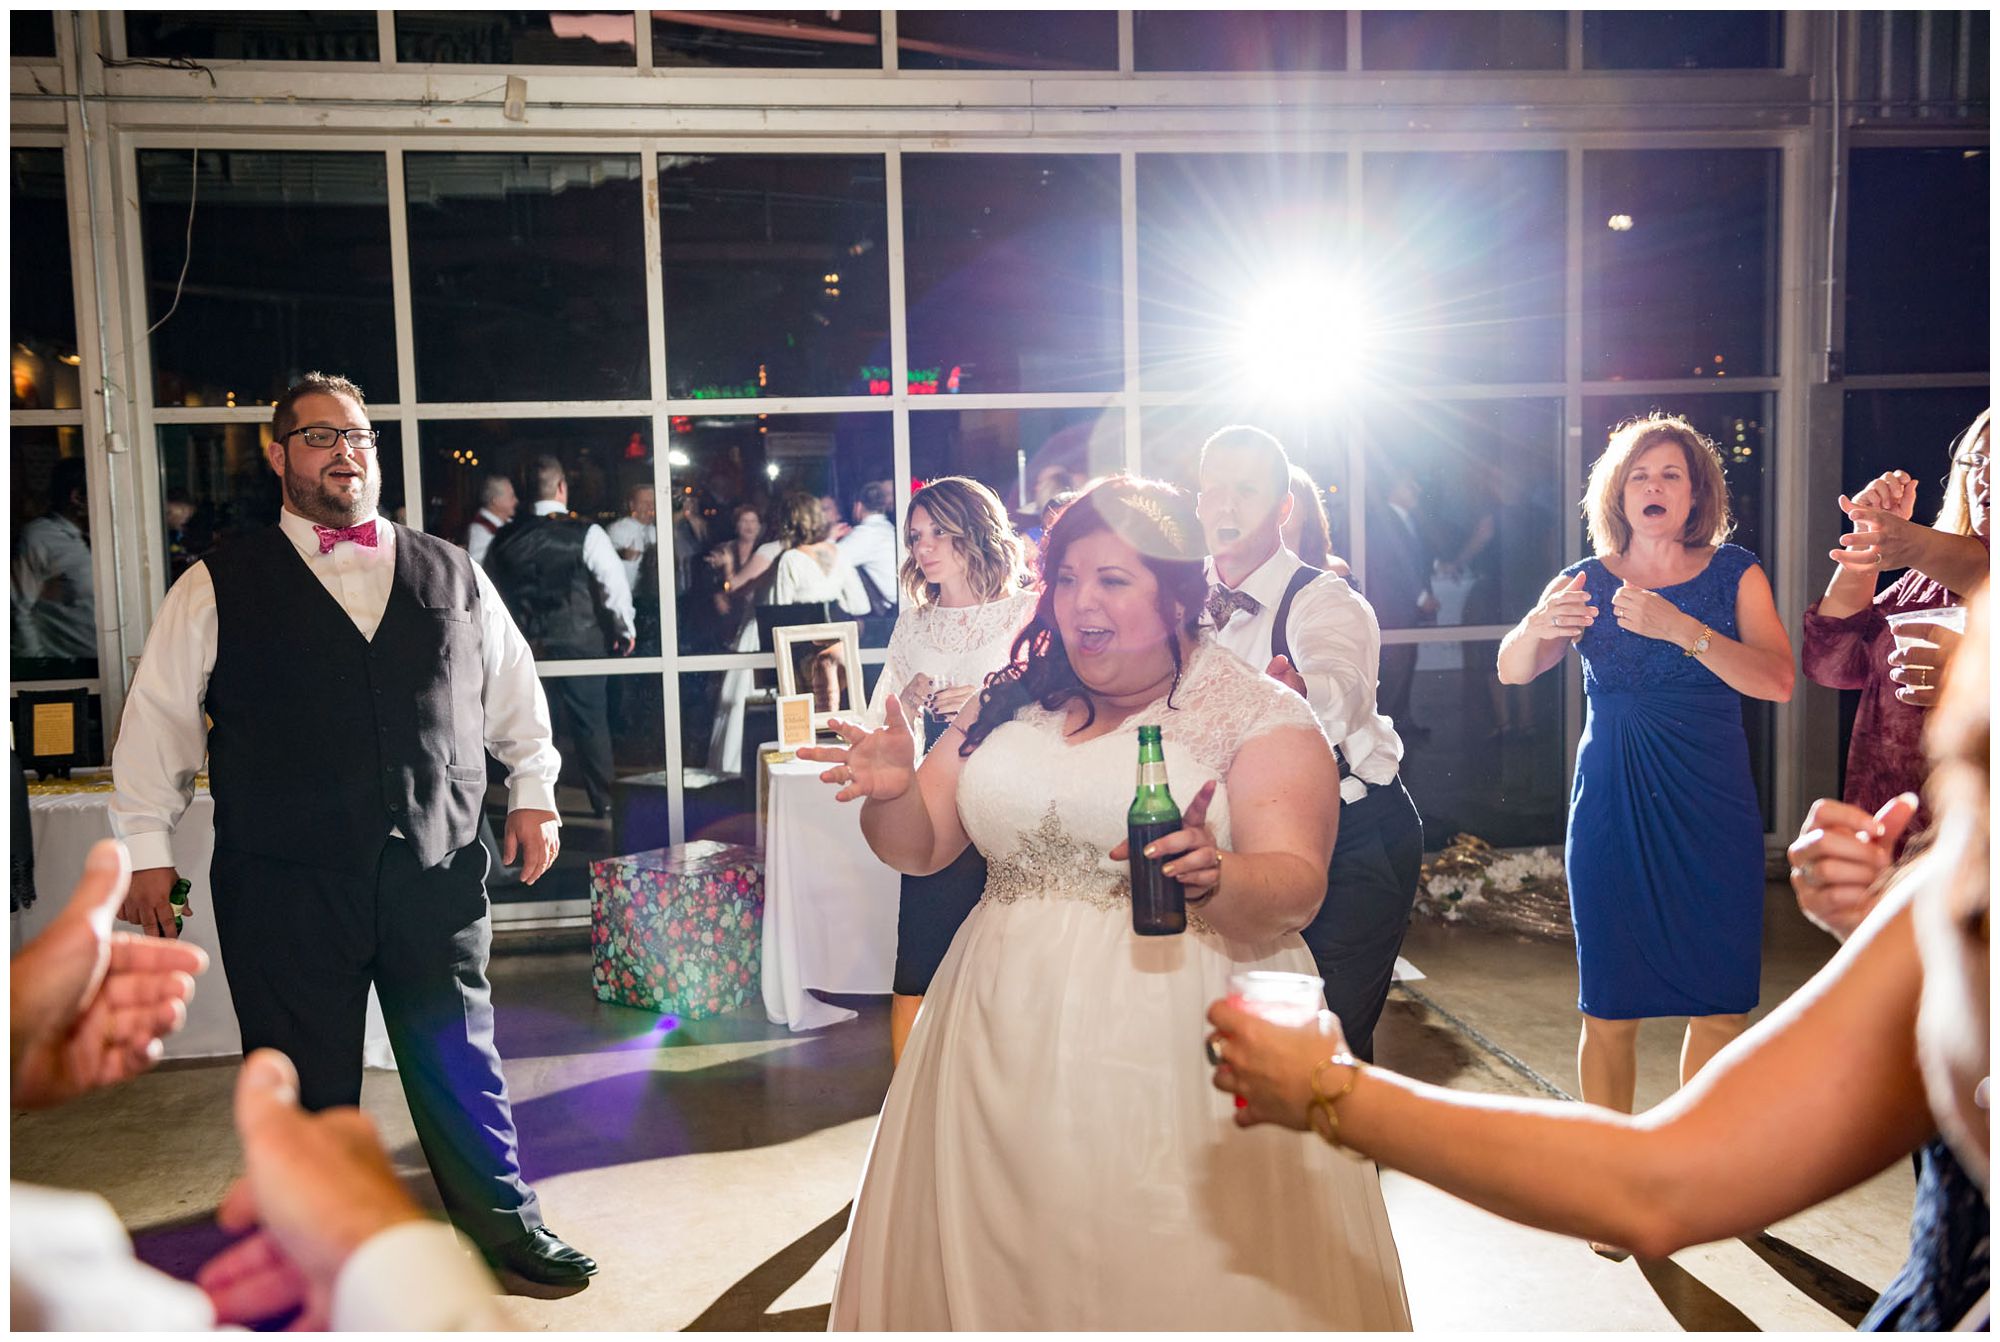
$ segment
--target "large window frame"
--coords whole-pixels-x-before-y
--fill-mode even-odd
[[[1770,392],[1777,402],[1770,491],[1779,606],[1793,630],[1820,574],[1811,561],[1827,525],[1808,508],[1839,464],[1839,416],[1822,399],[1845,388],[1983,384],[1983,378],[1872,377],[1826,386],[1821,361],[1828,116],[1811,105],[1808,74],[1823,56],[1832,19],[1790,14],[1781,70],[1595,73],[1582,69],[1580,18],[1571,14],[1568,69],[1505,77],[1468,73],[1135,74],[1130,11],[1120,11],[1116,72],[898,72],[893,11],[883,12],[884,68],[832,71],[653,68],[650,23],[636,17],[637,68],[410,66],[395,61],[392,13],[380,12],[381,62],[215,62],[227,99],[207,105],[199,133],[183,129],[210,86],[205,75],[77,62],[70,15],[58,16],[58,101],[35,92],[52,74],[48,61],[14,61],[15,144],[66,146],[85,386],[144,389],[97,418],[82,411],[14,412],[14,424],[80,424],[92,461],[92,515],[119,541],[97,557],[100,582],[120,590],[119,626],[104,633],[100,683],[110,723],[165,586],[156,428],[171,423],[261,422],[269,409],[153,406],[146,344],[138,208],[129,187],[144,148],[383,152],[389,176],[396,360],[403,399],[371,406],[375,419],[400,424],[410,525],[423,527],[422,442],[426,423],[463,418],[646,418],[659,446],[680,414],[890,413],[899,513],[908,504],[912,416],[966,409],[1120,409],[1126,468],[1139,470],[1143,410],[1204,400],[1203,394],[1140,386],[1136,163],[1139,153],[1331,153],[1344,155],[1350,243],[1361,227],[1365,154],[1553,150],[1566,161],[1563,377],[1539,384],[1425,384],[1419,394],[1433,400],[1555,399],[1564,410],[1560,489],[1571,500],[1583,489],[1583,402],[1603,395],[1695,396],[1724,389],[1703,378],[1604,383],[1583,378],[1583,154],[1598,150],[1754,148],[1778,150],[1781,193],[1774,374],[1728,382],[1727,391]],[[618,401],[435,403],[417,402],[403,155],[438,152],[639,154],[647,285],[649,396]],[[891,395],[769,398],[738,403],[668,398],[657,170],[661,153],[882,154],[887,184]],[[1123,384],[1109,393],[909,394],[902,171],[910,156],[932,153],[1104,153],[1118,157]],[[542,676],[653,675],[660,680],[670,761],[678,755],[680,674],[769,665],[768,654],[663,655],[548,663]],[[1819,763],[1803,763],[1806,712],[1799,701],[1776,709],[1776,842],[1801,811]],[[1508,625],[1390,630],[1387,644],[1495,641]],[[1987,143],[1984,127],[1872,132],[1865,143]],[[99,358],[87,189],[95,185],[109,359]],[[123,58],[122,15],[84,16],[85,44]],[[1565,767],[1572,765],[1583,712],[1579,673],[1566,667]],[[529,81],[527,124],[505,119],[497,75]],[[671,841],[685,838],[682,769],[668,768]],[[1348,480],[1365,499],[1367,461],[1348,418]],[[1350,557],[1366,571],[1366,509],[1353,510]],[[664,450],[654,453],[655,488],[671,498],[675,474]],[[660,584],[661,629],[678,628],[674,585]],[[1348,73],[1360,73],[1359,11],[1349,13]],[[1580,530],[1564,530],[1563,561],[1582,557]],[[1269,134],[1274,106],[1288,112],[1282,145]],[[1410,108],[1426,108],[1426,128],[1410,130]],[[85,154],[83,115],[99,143]]]

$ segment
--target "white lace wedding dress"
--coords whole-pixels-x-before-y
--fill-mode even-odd
[[[1373,1165],[1344,1158],[1315,1137],[1280,1128],[1235,1129],[1231,1097],[1211,1088],[1202,1048],[1206,1010],[1238,969],[1314,970],[1297,934],[1258,945],[1228,940],[1193,916],[1187,935],[1141,939],[1131,931],[1127,869],[1105,855],[1122,837],[1135,774],[1136,732],[1123,729],[1078,745],[1063,739],[1060,714],[1032,708],[995,731],[966,762],[957,803],[967,831],[990,864],[986,894],[960,930],[934,980],[886,1099],[855,1206],[830,1318],[834,1330],[1399,1329],[1410,1326],[1400,1267]],[[1178,692],[1127,720],[1161,723],[1172,791],[1184,806],[1210,777],[1224,777],[1240,744],[1269,730],[1318,731],[1305,702],[1206,640],[1191,654]],[[1209,818],[1226,847],[1229,825],[1226,787],[1218,792]]]

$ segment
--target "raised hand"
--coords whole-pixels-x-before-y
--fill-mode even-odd
[[[1220,886],[1223,854],[1205,821],[1219,782],[1213,779],[1205,783],[1182,813],[1182,828],[1157,840],[1146,849],[1146,856],[1171,858],[1162,869],[1164,874],[1180,881],[1184,885],[1189,905],[1196,906],[1210,898]],[[1129,842],[1121,841],[1107,854],[1112,861],[1121,862],[1129,859]]]
[[[1916,501],[1917,487],[1909,473],[1898,470],[1877,477],[1850,499],[1842,495],[1841,504],[1844,512],[1855,505],[1886,510],[1894,513],[1906,520],[1912,518]]]
[[[1693,618],[1653,591],[1623,583],[1613,597],[1613,613],[1619,627],[1643,637],[1672,642],[1684,647],[1695,640],[1700,628]]]
[[[1851,568],[1902,568],[1911,566],[1918,558],[1929,528],[1887,509],[1865,506],[1857,502],[1843,500],[1844,508],[1855,529],[1839,538],[1843,549],[1830,552],[1835,561]]]
[[[819,775],[822,782],[843,785],[835,800],[843,802],[864,798],[888,802],[902,796],[914,784],[918,762],[915,741],[899,698],[893,695],[887,700],[885,726],[871,731],[863,725],[836,718],[829,725],[843,740],[844,746],[805,746],[795,752],[800,759],[832,765]]]
[[[1531,632],[1543,640],[1566,639],[1573,641],[1579,638],[1600,614],[1586,588],[1587,574],[1579,570],[1568,583],[1545,596],[1529,614],[1526,621]]]

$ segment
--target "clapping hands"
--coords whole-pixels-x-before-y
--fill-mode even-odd
[[[863,798],[881,801],[893,800],[905,794],[915,781],[917,764],[916,743],[900,699],[892,695],[887,700],[885,725],[873,730],[843,719],[835,719],[829,724],[845,744],[841,746],[805,746],[795,752],[800,759],[832,765],[819,775],[822,782],[842,785],[835,800],[845,802]]]

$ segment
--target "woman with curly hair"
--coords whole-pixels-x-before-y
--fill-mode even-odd
[[[1187,495],[1167,485],[1115,476],[1092,485],[1057,516],[1044,541],[1044,584],[1007,667],[995,674],[921,764],[900,701],[888,698],[886,726],[836,725],[846,746],[807,749],[846,801],[865,797],[861,827],[879,858],[907,874],[935,873],[975,846],[989,864],[984,893],[945,954],[890,1087],[854,1209],[830,1318],[834,1329],[1407,1329],[1403,1281],[1374,1169],[1284,1135],[1244,1145],[1193,1044],[1204,1006],[1240,970],[1314,971],[1299,933],[1322,900],[1336,821],[1330,808],[1297,806],[1296,797],[1334,794],[1339,774],[1306,701],[1203,636],[1203,533]],[[1158,724],[1184,827],[1155,844],[1188,896],[1186,933],[1142,938],[1133,931],[1125,836],[1138,726]]]
[[[1566,857],[1580,978],[1579,1082],[1585,1101],[1630,1113],[1634,1103],[1637,1023],[1647,1017],[1688,1017],[1680,1067],[1683,1086],[1744,1028],[1758,999],[1764,882],[1763,828],[1741,713],[1744,697],[1782,702],[1790,697],[1794,676],[1790,643],[1757,556],[1726,541],[1733,527],[1720,455],[1687,420],[1655,413],[1618,426],[1591,473],[1582,505],[1596,555],[1564,569],[1500,646],[1500,680],[1522,685],[1559,665],[1573,646],[1581,654],[1588,710],[1573,777]]]
[[[1003,504],[989,487],[964,476],[931,480],[910,503],[906,527],[907,557],[899,574],[907,601],[890,636],[886,663],[869,704],[871,719],[881,721],[892,693],[911,724],[923,719],[927,751],[990,675],[1008,662],[1011,641],[1033,611],[1036,596],[1023,588],[1026,571],[1021,540],[1013,533]],[[950,943],[984,888],[987,867],[977,850],[969,847],[950,866],[931,876],[903,875],[891,1014],[892,1057],[899,1061],[930,982]]]

